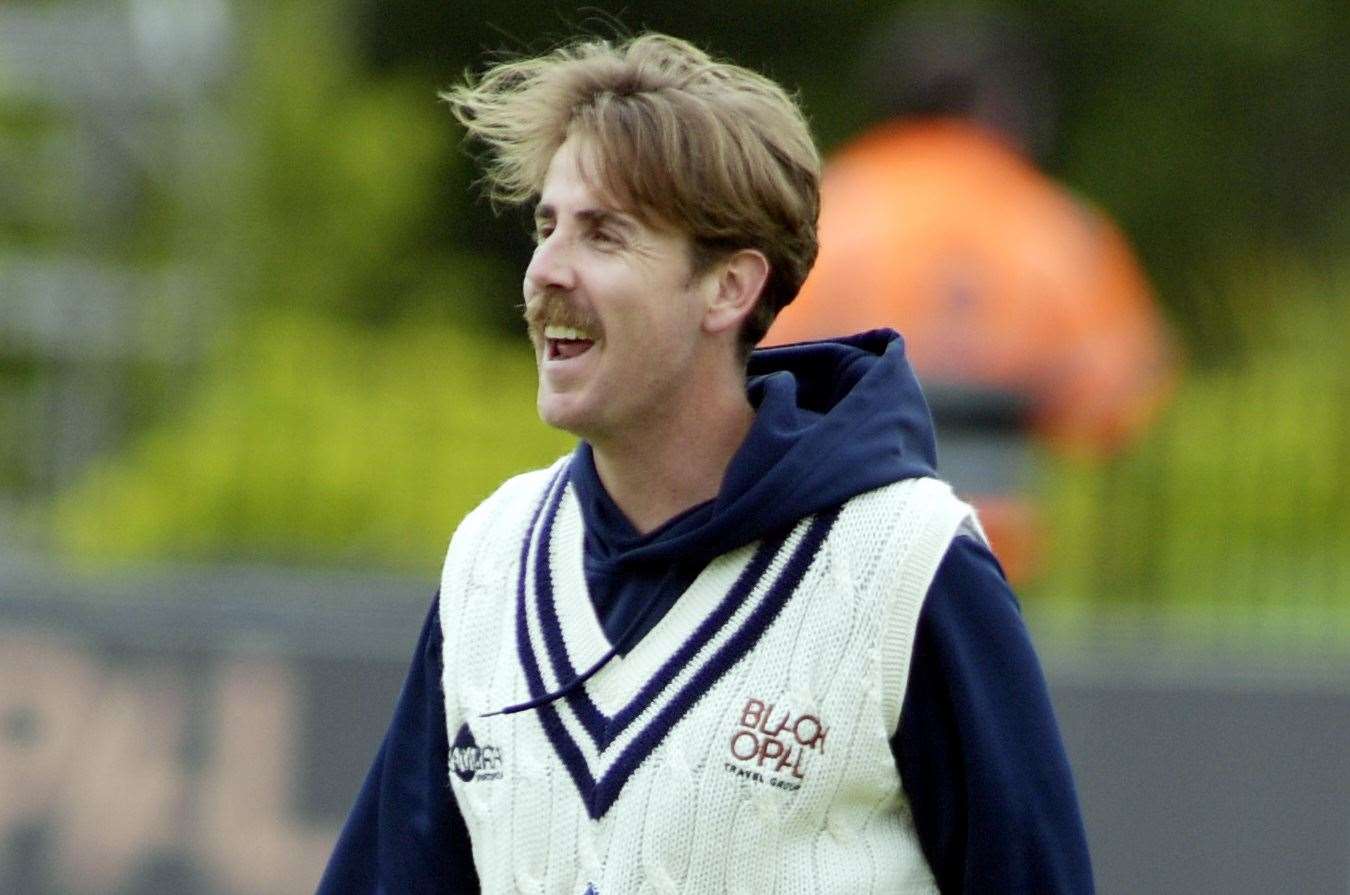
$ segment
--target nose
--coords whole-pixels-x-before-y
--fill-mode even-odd
[[[525,275],[527,285],[532,291],[539,292],[551,290],[571,290],[576,285],[576,274],[571,255],[564,240],[556,232],[538,243],[533,253]]]

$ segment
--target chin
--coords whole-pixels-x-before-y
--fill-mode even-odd
[[[584,439],[593,427],[590,415],[575,397],[547,393],[541,388],[537,401],[537,413],[541,420],[550,427],[565,431]]]

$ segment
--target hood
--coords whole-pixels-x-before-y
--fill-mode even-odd
[[[808,342],[754,351],[749,361],[747,389],[757,414],[746,439],[730,463],[717,496],[644,535],[636,531],[606,493],[598,477],[590,447],[582,442],[573,456],[571,475],[585,520],[588,573],[603,576],[633,564],[675,561],[700,564],[821,510],[834,507],[857,494],[906,478],[933,475],[936,467],[934,433],[927,405],[905,356],[903,340],[896,332],[882,329],[836,340]]]

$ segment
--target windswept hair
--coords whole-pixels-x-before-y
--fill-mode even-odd
[[[699,273],[730,252],[749,247],[765,253],[772,270],[756,308],[743,327],[740,340],[747,350],[763,337],[779,311],[794,298],[817,256],[820,158],[800,108],[780,86],[760,74],[712,58],[686,41],[650,33],[614,42],[600,38],[584,39],[541,56],[502,62],[442,94],[457,119],[486,149],[484,183],[493,203],[524,204],[538,197],[554,152],[572,135],[581,135],[593,144],[599,186],[619,205],[649,223],[661,222],[689,233],[694,245],[693,269]]]

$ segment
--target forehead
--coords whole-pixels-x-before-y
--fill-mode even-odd
[[[550,218],[584,212],[590,217],[601,216],[626,221],[657,231],[677,232],[677,228],[670,226],[651,210],[638,207],[618,197],[606,182],[603,172],[605,164],[592,142],[584,137],[572,135],[556,150],[549,164],[534,216]]]
[[[554,153],[550,161],[539,195],[539,208],[548,212],[565,212],[575,207],[585,207],[608,211],[620,211],[620,205],[605,187],[599,174],[600,166],[596,153],[588,142],[574,136],[567,139]]]

